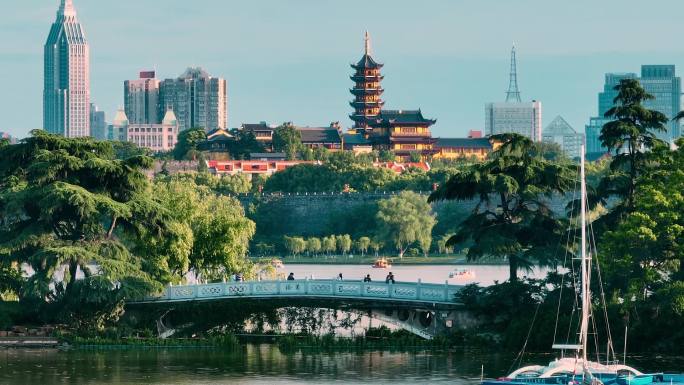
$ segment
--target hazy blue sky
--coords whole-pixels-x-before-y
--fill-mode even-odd
[[[425,116],[437,119],[434,136],[462,136],[470,129],[484,128],[484,103],[503,100],[508,83],[509,50],[513,40],[518,48],[519,85],[524,100],[542,100],[544,126],[559,114],[581,132],[589,117],[596,114],[596,94],[602,88],[604,72],[638,72],[640,64],[676,64],[680,73],[684,67],[684,45],[680,41],[684,28],[684,0],[629,1],[625,0],[467,0],[387,0],[383,1],[337,0],[73,0],[91,46],[91,99],[107,112],[108,121],[123,102],[123,80],[136,77],[140,69],[156,68],[160,77],[176,77],[188,66],[201,66],[214,75],[228,79],[229,126],[264,120],[274,124],[289,120],[300,125],[324,125],[337,120],[349,127],[350,63],[359,60],[363,50],[363,31],[371,31],[374,57],[384,63],[386,108],[422,108]],[[0,27],[0,130],[20,136],[42,125],[42,49],[60,0],[3,0]]]

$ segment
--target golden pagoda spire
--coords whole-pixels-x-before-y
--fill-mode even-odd
[[[368,30],[366,30],[365,33],[365,39],[364,37],[365,43],[365,53],[366,55],[370,55],[371,48],[370,47],[370,38]]]

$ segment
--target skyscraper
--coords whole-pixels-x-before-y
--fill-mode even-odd
[[[681,78],[675,76],[675,65],[641,65],[641,78],[635,73],[609,73],[605,74],[604,90],[598,94],[598,116],[590,118],[590,122],[585,128],[587,146],[585,151],[589,154],[593,153],[608,152],[601,144],[599,138],[603,125],[611,120],[605,117],[605,113],[614,105],[614,99],[618,94],[614,88],[624,79],[637,79],[648,94],[654,95],[654,99],[643,102],[645,107],[665,114],[670,121],[666,124],[667,132],[656,133],[658,138],[671,143],[681,136],[680,123],[671,120],[681,109]]]
[[[163,80],[160,84],[159,96],[160,102],[160,116],[164,115],[169,109],[173,110],[177,119],[180,131],[192,128],[200,127],[208,131],[227,128],[227,87],[225,79],[212,77],[207,72],[200,68],[188,68],[179,78]]]
[[[542,106],[540,101],[522,102],[517,80],[517,74],[516,51],[514,45],[511,51],[511,61],[510,68],[509,87],[506,93],[506,101],[498,103],[487,103],[485,106],[485,135],[491,135],[506,133],[518,133],[538,142],[542,140]]]
[[[158,123],[163,115],[161,114],[159,100],[159,90],[160,82],[156,77],[155,71],[141,71],[139,74],[139,79],[124,81],[124,108],[130,124],[153,124]]]
[[[89,46],[86,40],[84,31],[77,18],[76,11],[71,0],[62,0],[55,21],[52,26],[44,47],[44,82],[43,111],[44,129],[49,132],[58,134],[68,137],[81,137],[90,135],[90,117]]]

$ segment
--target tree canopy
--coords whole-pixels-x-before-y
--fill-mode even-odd
[[[563,230],[563,225],[553,214],[544,198],[550,198],[555,194],[564,194],[574,188],[577,180],[577,167],[549,161],[540,156],[531,140],[518,134],[499,134],[491,138],[502,143],[500,147],[490,155],[489,160],[473,166],[454,176],[430,196],[430,201],[447,200],[470,200],[474,198],[480,200],[473,211],[459,226],[454,236],[447,242],[446,246],[468,245],[468,258],[472,260],[490,256],[508,258],[511,280],[516,280],[519,268],[529,268],[537,263],[550,265],[555,263],[555,250]]]
[[[426,198],[410,191],[405,191],[394,197],[380,201],[378,205],[379,209],[376,215],[378,220],[378,238],[395,246],[401,259],[408,247],[414,244],[419,244],[422,250],[429,250],[432,239],[432,229],[435,224],[435,216],[431,211],[431,207],[427,202]]]

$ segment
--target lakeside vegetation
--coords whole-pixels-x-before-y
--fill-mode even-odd
[[[249,280],[265,267],[248,256],[294,254],[296,260],[315,260],[317,255],[355,252],[367,259],[376,253],[435,259],[449,247],[472,262],[505,257],[510,267],[510,281],[486,287],[469,286],[457,297],[478,320],[477,328],[456,332],[447,344],[492,344],[511,349],[520,347],[532,328],[535,332],[527,345],[530,349],[547,349],[555,330],[571,330],[576,319],[555,320],[559,300],[562,309],[573,310],[573,295],[561,296],[561,289],[573,294],[572,278],[555,272],[541,280],[519,279],[518,272],[535,266],[570,267],[577,246],[574,234],[577,204],[570,203],[567,215],[559,215],[548,207],[549,196],[574,191],[576,166],[564,159],[549,157],[526,138],[512,134],[497,137],[503,144],[482,164],[463,163],[452,169],[415,170],[399,175],[376,171],[349,153],[329,154],[325,166],[293,168],[265,180],[247,181],[243,176],[218,178],[202,171],[192,175],[168,175],[163,172],[150,181],[143,172],[152,162],[148,156],[92,139],[67,139],[37,131],[16,146],[0,142],[0,325],[0,330],[19,323],[28,325],[63,324],[79,338],[102,338],[111,342],[152,330],[163,309],[136,313],[124,308],[124,301],[159,292],[165,285],[183,283],[191,274],[207,282],[219,282],[237,273]],[[601,276],[593,279],[598,302],[605,302],[607,319],[616,331],[627,328],[632,350],[681,352],[684,345],[684,148],[684,138],[672,150],[655,135],[665,129],[666,117],[642,106],[650,98],[636,81],[626,80],[618,84],[618,97],[600,139],[615,154],[611,160],[594,165],[589,180],[589,202]],[[355,191],[371,191],[379,186],[396,186],[399,190],[429,189],[437,178],[443,178],[429,200],[411,191],[330,215],[330,225],[309,234],[290,234],[271,202],[256,200],[246,209],[230,194],[273,189],[297,191],[300,187],[342,189],[346,183]],[[261,304],[244,301],[237,306],[190,306],[169,315],[175,325],[183,326],[180,336],[200,335],[217,328],[231,335],[244,331],[245,325],[285,324],[285,332],[308,336],[283,341],[291,347],[334,344],[322,329],[333,316],[305,310],[279,312]],[[458,202],[475,199],[479,203],[474,210],[463,210]],[[615,346],[625,337],[622,333],[613,334]],[[351,319],[341,323],[346,327],[355,326]],[[341,340],[340,345],[358,343]]]

